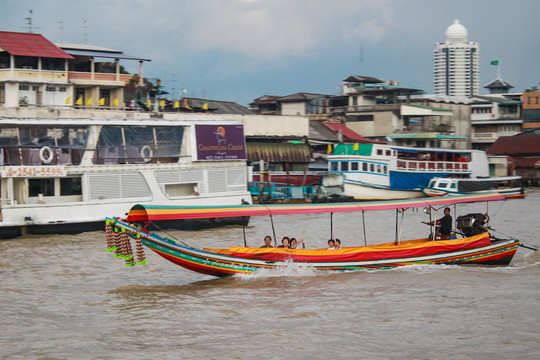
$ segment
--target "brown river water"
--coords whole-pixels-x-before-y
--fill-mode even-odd
[[[106,251],[104,232],[90,232],[77,235],[32,236],[0,242],[0,359],[11,359],[359,359],[540,359],[540,253],[520,247],[510,267],[494,267],[431,265],[412,266],[394,270],[324,273],[293,264],[285,269],[222,279],[191,272],[173,264],[146,249],[148,264],[129,267]],[[498,237],[512,236],[531,246],[540,247],[540,189],[531,189],[527,198],[489,203],[489,212]],[[306,239],[307,248],[323,248],[330,233],[330,215],[292,215],[273,218],[278,239],[285,235]],[[194,246],[223,247],[243,244],[241,227],[227,227],[211,230],[171,232],[174,236]],[[393,210],[366,214],[367,242],[373,244],[395,240],[395,219]],[[361,214],[334,214],[333,229],[345,246],[363,245]],[[403,238],[424,237],[428,232],[425,213],[408,210],[404,216]],[[272,232],[269,218],[253,218],[246,230],[248,245],[261,246],[263,236]],[[484,203],[458,205],[458,214],[486,211]]]

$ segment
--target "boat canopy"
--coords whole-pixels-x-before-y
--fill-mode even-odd
[[[490,192],[479,194],[465,194],[457,196],[445,196],[430,198],[384,201],[337,203],[313,204],[236,205],[230,206],[174,206],[134,205],[128,214],[127,221],[154,221],[211,218],[269,215],[307,214],[312,213],[329,213],[363,211],[372,211],[396,209],[416,208],[429,206],[435,208],[460,203],[481,202],[485,201],[504,200],[503,196],[495,192]]]

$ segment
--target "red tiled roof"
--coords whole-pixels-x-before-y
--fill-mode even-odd
[[[336,133],[339,133],[341,130],[342,137],[343,135],[344,140],[362,143],[371,143],[384,144],[385,142],[373,140],[370,140],[364,137],[342,124],[338,123],[324,122],[326,126]]]
[[[56,58],[73,59],[73,57],[39,34],[0,31],[0,47],[12,55],[19,56],[28,56],[39,57]]]
[[[487,153],[497,155],[540,155],[540,135],[534,135],[530,135],[510,136],[503,137],[499,137],[492,146],[488,149]]]

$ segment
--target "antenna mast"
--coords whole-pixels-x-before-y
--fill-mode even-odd
[[[33,11],[31,8],[29,11],[29,16],[24,19],[27,21],[28,27],[28,31],[29,33],[33,33],[32,28],[32,17]]]
[[[84,43],[87,44],[88,42],[88,35],[89,35],[87,30],[88,30],[87,24],[87,20],[85,18],[84,23]]]

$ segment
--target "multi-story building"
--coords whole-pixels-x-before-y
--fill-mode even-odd
[[[434,52],[434,92],[439,95],[462,96],[470,96],[479,94],[480,66],[479,65],[479,46],[477,42],[468,42],[468,34],[465,27],[455,20],[453,24],[448,27],[446,31],[446,38],[445,42],[437,43]]]
[[[523,129],[532,129],[540,127],[540,91],[528,91],[523,93],[522,97],[523,101]]]
[[[54,44],[40,34],[0,31],[0,105],[7,107],[31,106],[66,107],[123,109],[125,105],[124,90],[127,84],[142,78],[143,62],[149,60],[126,55],[122,51],[87,45]],[[120,60],[139,60],[140,74],[136,78],[132,75],[121,73]]]

